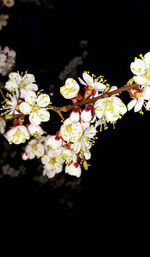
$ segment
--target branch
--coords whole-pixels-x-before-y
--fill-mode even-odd
[[[104,98],[109,97],[116,94],[121,93],[125,91],[127,91],[133,88],[138,86],[139,85],[135,83],[131,84],[128,81],[127,84],[117,89],[110,92],[104,92],[103,94],[93,98],[89,99],[84,99],[80,101],[75,104],[59,107],[53,106],[48,106],[48,109],[54,110],[56,112],[60,115],[61,114],[62,116],[61,112],[66,112],[76,107],[77,106],[82,106],[88,104],[92,104],[96,102],[98,100]],[[64,118],[63,119],[64,121]]]

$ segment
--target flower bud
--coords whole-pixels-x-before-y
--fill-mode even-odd
[[[67,165],[66,165],[65,169],[65,173],[69,173],[68,174],[73,176],[80,177],[81,175],[81,168],[80,164],[72,162],[70,163]]]
[[[75,107],[71,113],[70,116],[71,121],[74,122],[78,122],[80,119],[80,115],[79,108],[77,107]]]

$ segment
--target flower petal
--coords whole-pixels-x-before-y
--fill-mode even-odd
[[[93,86],[93,77],[92,77],[88,74],[84,72],[82,75],[84,80],[88,86]]]
[[[135,105],[134,110],[135,112],[139,112],[140,111],[142,107],[144,102],[144,98],[142,97],[140,97]]]
[[[30,114],[31,110],[31,106],[27,103],[26,102],[22,102],[19,107],[20,111],[24,114]]]
[[[143,94],[142,94],[144,98],[144,100],[150,100],[150,87],[149,86],[145,86],[143,92]]]
[[[39,95],[37,99],[37,103],[40,107],[44,107],[48,106],[50,102],[50,98],[49,95],[45,94],[40,94],[42,95]]]
[[[134,99],[130,101],[127,106],[128,111],[130,111],[135,105],[137,101],[138,100]]]
[[[34,104],[36,102],[37,98],[36,93],[32,91],[28,91],[26,95],[25,96],[25,102],[26,102],[30,104]]]
[[[132,72],[134,73],[132,74],[139,75],[140,75],[144,73],[146,67],[145,66],[144,61],[140,59],[136,59],[135,61],[131,63],[130,67]]]
[[[21,82],[21,78],[20,74],[15,72],[11,72],[9,75],[9,77],[12,83],[13,82],[19,84],[20,80]]]
[[[33,112],[35,113],[31,113],[29,116],[29,120],[32,125],[36,125],[37,126],[41,123],[41,119],[37,112]]]
[[[33,83],[29,83],[28,85],[27,83],[26,89],[29,90],[37,91],[38,89],[38,88],[37,84]]]
[[[25,74],[22,79],[23,80],[25,84],[30,84],[34,82],[35,82],[35,76],[32,74]]]
[[[42,108],[41,109],[37,111],[37,114],[40,118],[42,123],[43,122],[47,122],[50,118],[50,114],[46,109]]]

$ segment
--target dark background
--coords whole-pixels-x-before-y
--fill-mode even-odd
[[[1,208],[2,220],[9,224],[19,224],[25,228],[27,223],[29,227],[44,228],[48,231],[53,227],[74,227],[75,223],[81,233],[83,224],[86,229],[95,228],[101,234],[114,231],[128,232],[127,242],[132,238],[132,233],[139,229],[139,221],[142,225],[148,219],[150,212],[149,206],[150,200],[149,150],[150,113],[146,111],[144,115],[136,114],[132,111],[117,122],[115,130],[111,128],[99,134],[99,139],[92,151],[91,167],[88,172],[84,170],[81,179],[64,178],[62,186],[56,187],[57,179],[50,183],[43,185],[34,182],[29,176],[15,179],[7,178],[2,178],[0,184]],[[57,0],[52,2],[49,9],[45,3],[40,5],[29,3],[21,3],[17,1],[15,6],[9,10],[10,16],[8,25],[0,33],[0,44],[3,46],[7,45],[17,52],[17,61],[15,69],[23,72],[27,70],[35,75],[40,86],[47,91],[52,83],[54,92],[59,92],[59,87],[62,85],[58,78],[60,72],[70,59],[80,54],[80,40],[88,40],[88,56],[83,66],[79,68],[77,76],[81,76],[83,70],[88,70],[97,75],[103,75],[111,85],[123,86],[131,77],[130,64],[134,57],[150,51],[149,32],[150,10],[150,2],[145,0],[125,1],[97,1]],[[29,174],[35,170],[36,164],[31,162],[28,166]],[[61,104],[62,99],[55,94],[54,103]],[[124,101],[128,103],[127,93],[123,93]],[[55,125],[55,119],[51,123]]]

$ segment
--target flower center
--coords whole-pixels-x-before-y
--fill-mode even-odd
[[[31,112],[38,112],[36,111],[40,110],[40,106],[35,104],[36,105],[32,105],[32,109]]]
[[[53,164],[51,165],[55,164],[55,158],[50,158],[49,163]]]
[[[68,133],[71,133],[72,131],[71,124],[67,124],[69,125],[66,125],[66,129]]]
[[[104,103],[102,103],[104,108],[105,108],[105,111],[112,111],[113,109],[113,99],[104,99],[106,100],[102,102]]]

